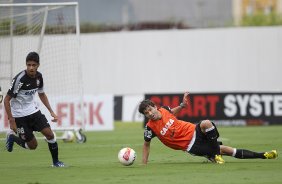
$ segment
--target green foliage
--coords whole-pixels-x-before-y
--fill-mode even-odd
[[[169,184],[173,183],[182,184],[186,183],[201,184],[205,183],[214,184],[241,184],[245,183],[252,184],[274,184],[281,183],[282,179],[281,170],[282,160],[279,156],[277,160],[266,160],[258,159],[242,160],[224,156],[226,162],[224,165],[220,165],[209,163],[202,157],[195,157],[180,151],[172,150],[166,147],[156,138],[151,142],[151,152],[147,166],[141,165],[143,138],[143,131],[141,123],[123,123],[117,122],[115,125],[115,131],[97,132],[86,132],[87,142],[83,144],[71,143],[65,143],[58,139],[61,160],[70,166],[66,168],[51,168],[51,157],[45,140],[39,140],[39,145],[36,151],[25,150],[16,145],[13,152],[9,153],[3,149],[5,142],[1,140],[0,163],[1,183],[18,184],[18,183],[27,184],[79,184],[102,184],[124,183],[131,184]],[[224,143],[239,148],[246,148],[251,150],[264,151],[276,148],[280,154],[282,151],[282,135],[281,137],[282,126],[262,126],[258,127],[218,127]],[[123,166],[118,162],[117,155],[118,151],[125,146],[132,147],[137,153],[137,161],[131,166]],[[0,138],[4,138],[5,134],[0,134]]]
[[[33,24],[33,25],[28,26],[25,24],[18,24],[14,22],[13,33],[13,35],[24,35],[28,34],[33,35],[39,35],[41,32],[42,25]],[[75,26],[54,25],[53,25],[47,25],[45,30],[45,34],[62,34],[75,33]],[[9,36],[10,34],[10,21],[11,20],[8,19],[0,21],[0,36]]]
[[[102,32],[104,31],[104,27],[106,26],[90,23],[83,23],[80,25],[80,29],[81,33],[89,33],[98,32]]]
[[[254,15],[244,16],[241,22],[241,26],[271,26],[282,25],[282,16],[278,14],[274,13],[269,13],[271,14],[266,15],[262,13],[258,13]]]
[[[10,24],[10,23],[9,19],[5,19],[7,20],[0,21],[0,29],[1,27],[0,32],[0,36],[3,35],[9,35],[10,33],[10,28],[9,30]]]

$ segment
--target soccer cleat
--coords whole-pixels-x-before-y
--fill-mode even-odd
[[[66,167],[64,163],[60,161],[56,161],[58,162],[53,163],[52,167]]]
[[[269,152],[265,152],[264,155],[266,159],[274,159],[278,157],[278,154],[276,150],[273,150]]]
[[[221,155],[215,155],[214,159],[217,164],[224,164],[225,162],[222,157]]]
[[[213,158],[215,157],[206,157],[210,162],[215,163],[216,163],[215,159]]]
[[[7,135],[6,144],[6,148],[8,152],[12,152],[13,150],[14,140],[13,135],[15,134],[11,133],[8,133]]]

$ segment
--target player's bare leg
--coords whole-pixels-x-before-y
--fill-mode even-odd
[[[35,137],[30,141],[29,142],[25,142],[24,140],[19,137],[18,137],[12,130],[7,133],[7,140],[6,145],[7,151],[12,152],[13,150],[14,141],[16,143],[23,148],[28,149],[36,149],[37,145],[37,141],[36,141]]]
[[[38,145],[37,141],[35,137],[33,137],[32,140],[26,143],[27,144],[26,148],[33,150],[35,150],[36,149]]]

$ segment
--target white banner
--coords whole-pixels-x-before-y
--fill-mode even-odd
[[[67,128],[82,128],[87,131],[97,131],[112,130],[114,129],[113,106],[113,95],[98,95],[94,96],[88,95],[84,96],[83,103],[81,102],[82,100],[77,97],[68,96],[56,97],[56,98],[49,96],[49,100],[52,107],[54,111],[58,117],[58,123],[51,122],[52,117],[51,117],[49,112],[41,102],[39,102],[41,111],[45,115],[51,126],[53,130]],[[7,131],[9,128],[7,117],[4,109],[4,105],[0,103],[0,132]],[[82,107],[83,104],[83,113],[81,113]],[[83,120],[84,118],[84,124]]]
[[[144,98],[144,95],[125,95],[123,96],[122,109],[122,121],[125,122],[143,122],[144,120],[144,116],[140,114],[138,110],[139,104]]]

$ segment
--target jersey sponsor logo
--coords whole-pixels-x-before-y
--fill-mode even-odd
[[[170,126],[173,125],[174,121],[173,119],[169,119],[169,120],[165,125],[160,132],[161,135],[165,135]]]
[[[33,89],[35,90],[32,90],[25,92],[25,95],[34,95],[36,93],[37,89]]]

